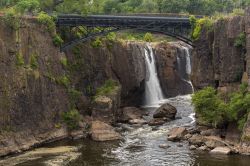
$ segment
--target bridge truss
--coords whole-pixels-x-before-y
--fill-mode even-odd
[[[81,42],[85,42],[99,36],[104,36],[111,32],[115,32],[123,30],[135,30],[148,32],[157,33],[169,36],[175,38],[188,44],[193,47],[192,40],[188,38],[191,30],[191,26],[188,18],[169,17],[165,17],[131,16],[118,16],[96,15],[89,16],[69,15],[60,15],[57,20],[57,25],[58,29],[66,27],[72,29],[77,29],[85,32],[85,35],[67,42],[62,46],[61,45],[61,50],[64,51],[68,49]]]

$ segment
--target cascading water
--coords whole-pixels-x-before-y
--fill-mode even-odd
[[[143,49],[145,50],[145,56],[147,71],[147,76],[148,80],[146,81],[145,98],[145,105],[147,105],[147,106],[155,104],[164,99],[163,94],[158,77],[157,72],[155,61],[155,59],[152,47],[149,45],[151,44],[147,44],[147,48]]]
[[[190,79],[191,71],[191,57],[189,48],[185,46],[181,46],[181,53],[177,55],[177,61],[178,71],[183,81],[187,82],[189,84],[192,91],[193,92],[194,92],[194,88]]]
[[[184,50],[186,55],[186,72],[188,75],[189,76],[190,76],[192,71],[190,70],[192,70],[191,67],[191,58],[190,51],[188,47],[183,47]],[[194,92],[194,88],[192,83],[189,78],[188,81],[192,88],[192,92]]]

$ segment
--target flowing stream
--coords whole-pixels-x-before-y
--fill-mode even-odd
[[[152,47],[151,48],[150,44],[147,44],[147,48],[143,49],[145,50],[145,56],[147,71],[147,78],[145,92],[145,105],[153,105],[162,100],[164,99],[163,94],[158,77],[155,61],[155,59]]]
[[[66,140],[48,145],[46,147],[40,148],[34,150],[15,157],[11,157],[4,160],[0,161],[0,166],[10,165],[25,166],[59,166],[63,165],[72,166],[249,166],[250,161],[250,157],[244,156],[220,156],[216,155],[214,156],[207,153],[195,151],[190,151],[187,142],[169,142],[166,138],[167,133],[171,128],[179,126],[184,126],[188,128],[194,127],[195,121],[193,110],[191,103],[191,95],[182,96],[178,96],[174,98],[167,99],[163,99],[163,96],[157,75],[152,48],[151,48],[149,44],[145,50],[145,58],[148,70],[148,80],[146,83],[146,102],[147,106],[142,108],[149,114],[143,118],[148,120],[152,119],[154,111],[164,103],[169,103],[176,107],[178,112],[176,120],[167,123],[159,127],[153,127],[146,125],[140,126],[124,124],[121,124],[116,128],[122,131],[123,139],[122,141],[110,142],[97,142],[87,139],[74,141],[70,140]],[[188,48],[184,48],[186,59],[185,74],[189,75],[191,71],[190,56]],[[167,145],[169,148],[160,148],[160,145]],[[185,80],[189,81],[187,76]]]

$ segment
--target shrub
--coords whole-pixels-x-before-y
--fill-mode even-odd
[[[216,127],[224,120],[223,118],[225,114],[226,108],[226,104],[219,98],[215,89],[211,87],[207,87],[202,90],[195,93],[192,97],[192,102],[195,108],[195,112],[201,117],[204,122],[208,124],[212,124],[215,128]]]
[[[39,10],[39,8],[40,4],[38,0],[20,0],[22,1],[18,1],[16,5],[17,10],[21,13],[24,14],[22,13],[29,12],[34,12]]]
[[[146,33],[144,36],[144,41],[149,42],[153,42],[153,35],[150,33]]]
[[[235,47],[239,47],[242,48],[243,47],[244,48],[246,44],[246,34],[243,32],[241,32],[236,38],[234,44]]]
[[[18,30],[20,26],[20,20],[19,16],[18,16],[16,11],[15,8],[9,8],[5,13],[3,17],[3,19],[6,24],[6,25],[15,30]]]
[[[96,96],[100,96],[107,95],[113,92],[114,90],[118,85],[119,84],[115,81],[111,79],[108,80],[107,79],[102,87],[101,87],[96,90]]]
[[[116,39],[116,34],[114,32],[110,32],[112,33],[109,33],[106,37],[108,41],[114,42]]]
[[[37,57],[38,59],[37,55],[33,54],[32,54],[30,58],[30,67],[33,69],[37,69],[39,65],[38,62]]]
[[[195,22],[192,34],[192,39],[197,40],[199,39],[201,34],[202,28],[204,28],[208,31],[206,32],[210,32],[211,31],[213,26],[213,22],[212,19],[211,19],[207,17],[200,19],[196,21]],[[194,21],[193,19],[192,21]]]
[[[57,34],[55,34],[53,38],[53,42],[55,46],[61,46],[63,43],[64,42],[61,37]]]
[[[23,66],[24,64],[24,58],[22,54],[21,53],[17,53],[16,56],[16,65],[19,66]]]
[[[94,48],[98,48],[102,46],[102,42],[100,38],[101,37],[97,37],[94,41],[91,42],[91,46]]]
[[[235,9],[233,9],[233,15],[236,16],[244,16],[245,15],[245,11],[243,9],[237,8]]]
[[[70,130],[71,130],[75,129],[79,127],[79,122],[81,118],[80,117],[80,112],[79,114],[78,110],[74,109],[72,110],[71,110],[68,112],[64,112],[62,115],[63,120],[64,122]]]
[[[47,29],[50,33],[55,33],[56,26],[54,20],[55,19],[44,12],[40,12],[37,17],[39,23],[46,25]]]

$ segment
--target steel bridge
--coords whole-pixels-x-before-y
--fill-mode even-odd
[[[189,21],[189,18],[185,17],[166,17],[144,16],[123,16],[101,15],[92,15],[88,16],[72,15],[59,15],[56,24],[59,29],[63,27],[74,28],[83,29],[83,27],[87,34],[80,38],[74,39],[68,42],[61,46],[61,50],[64,51],[69,48],[79,43],[80,42],[84,42],[94,38],[100,36],[106,35],[111,32],[115,32],[129,29],[154,33],[158,33],[166,35],[175,38],[188,44],[193,46],[192,41],[188,36],[189,36],[191,29],[191,25]],[[93,30],[94,29],[99,29],[99,31]]]

